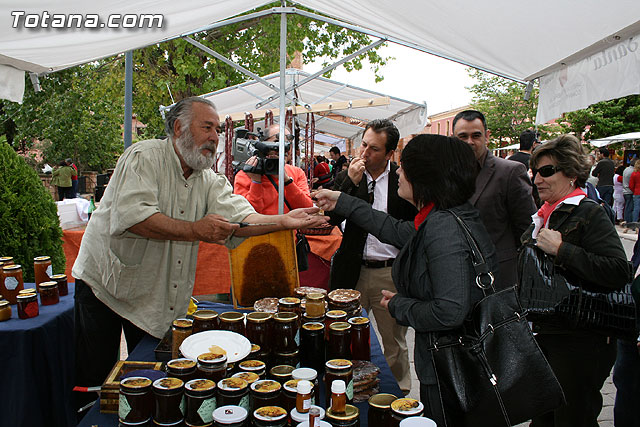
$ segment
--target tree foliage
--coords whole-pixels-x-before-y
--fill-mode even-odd
[[[470,76],[478,82],[468,88],[473,94],[471,108],[481,111],[486,117],[488,129],[491,133],[492,144],[497,147],[513,144],[517,142],[522,131],[534,128],[538,101],[539,87],[535,84],[529,100],[524,99],[526,85],[497,76],[486,73],[482,71],[470,68],[468,71]],[[548,139],[553,130],[551,126],[538,126],[537,129],[540,134],[541,139]]]
[[[574,133],[578,138],[583,137],[585,140],[596,139],[619,134],[638,131],[640,120],[640,95],[632,95],[608,101],[603,101],[592,105],[585,109],[572,112],[566,113],[562,125],[564,131]]]

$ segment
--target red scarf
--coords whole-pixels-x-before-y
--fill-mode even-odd
[[[434,207],[434,203],[430,202],[422,208],[420,210],[414,220],[415,228],[417,231],[419,227],[425,220]]]
[[[565,196],[554,203],[550,204],[549,202],[545,202],[539,210],[538,209],[537,215],[543,218],[543,227],[545,223],[546,224],[551,214],[559,204],[568,198],[581,195],[586,196],[586,194],[579,188],[577,188]]]

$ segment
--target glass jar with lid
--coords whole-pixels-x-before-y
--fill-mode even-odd
[[[395,400],[391,404],[391,412],[388,425],[391,427],[398,427],[400,423],[403,419],[422,415],[425,406],[418,400],[409,398],[400,398]]]
[[[325,420],[334,427],[360,427],[359,414],[359,410],[357,407],[347,404],[344,413],[335,413],[330,409],[326,410]]]
[[[331,385],[334,380],[343,380],[346,385],[346,391],[347,401],[350,405],[353,400],[353,365],[351,361],[344,359],[333,359],[327,361],[325,365],[325,390],[331,391]],[[326,393],[326,407],[330,407],[330,393]]]
[[[165,425],[174,425],[179,424],[183,421],[184,417],[182,410],[182,406],[184,386],[184,382],[178,378],[165,377],[157,380],[153,382],[153,391],[155,399],[154,414],[153,418],[156,424]]]
[[[296,297],[286,297],[278,299],[278,312],[289,312],[294,313],[300,315],[301,311],[300,308],[301,304],[301,300]]]
[[[198,377],[209,379],[217,383],[221,380],[225,378],[227,370],[227,358],[226,354],[220,353],[203,353],[197,357],[197,373]]]
[[[259,360],[244,360],[237,365],[240,371],[248,372],[252,372],[258,375],[262,379],[266,378],[266,364]]]
[[[244,322],[245,316],[243,313],[232,311],[219,314],[219,329],[239,333],[237,334],[245,335],[245,326]]]
[[[120,381],[119,392],[119,401],[118,414],[120,423],[124,425],[139,425],[149,421],[153,413],[153,402],[152,381],[145,377],[130,377]]]
[[[53,305],[57,304],[59,301],[59,293],[58,286],[57,282],[53,281],[49,281],[40,283],[40,301],[42,306]]]
[[[347,312],[343,310],[331,310],[326,312],[325,317],[325,339],[328,340],[329,338],[329,329],[331,324],[335,322],[347,322]]]
[[[281,391],[282,387],[279,382],[272,380],[261,380],[254,382],[251,386],[250,398],[251,404],[251,410],[253,411],[264,406],[282,406]]]
[[[64,296],[68,295],[68,282],[66,274],[55,274],[51,276],[51,280],[56,282],[58,287],[59,296]]]
[[[246,336],[251,343],[259,345],[265,353],[270,348],[269,343],[271,336],[271,326],[272,314],[264,312],[251,312],[246,315]]]
[[[0,283],[0,292],[4,298],[11,304],[17,304],[17,296],[19,292],[24,289],[23,275],[22,266],[18,264],[6,264],[1,267],[3,272],[2,279],[2,283]]]
[[[39,314],[39,307],[37,299],[37,295],[34,293],[26,293],[17,296],[17,300],[18,316],[21,319],[25,319],[37,317]]]
[[[298,319],[298,314],[291,312],[279,312],[274,315],[273,335],[272,339],[273,345],[272,350],[276,353],[283,353],[290,352],[297,350],[299,341],[297,335],[298,331],[298,327],[297,323]]]
[[[192,333],[194,334],[199,332],[218,329],[218,314],[216,311],[207,309],[201,309],[196,311],[193,315],[193,328]]]
[[[185,384],[185,424],[189,427],[205,427],[210,426],[213,422],[213,418],[212,414],[216,407],[215,389],[216,385],[213,381],[206,379],[193,379]]]
[[[370,322],[368,318],[364,317],[353,317],[347,321],[351,326],[351,346],[352,360],[363,360],[370,361],[371,357],[370,346]]]
[[[52,268],[51,258],[48,256],[39,256],[34,258],[34,271],[36,287],[37,291],[40,292],[40,288],[39,287],[40,283],[45,282],[51,281],[51,276],[53,275]]]
[[[320,293],[309,293],[306,297],[305,309],[308,317],[317,318],[321,317],[325,315],[325,302],[324,295]]]
[[[11,318],[12,312],[11,306],[7,300],[0,300],[0,321],[6,321],[10,319]]]
[[[240,378],[234,377],[230,377],[222,380],[218,382],[218,405],[220,406],[235,405],[240,406],[249,412],[250,405],[249,402],[249,391],[247,382]]]
[[[244,408],[236,405],[228,405],[224,406],[218,406],[214,411],[212,415],[214,422],[214,426],[219,427],[248,427],[249,423],[247,419],[248,415],[248,411]]]
[[[351,325],[346,322],[333,322],[329,328],[329,339],[327,349],[327,359],[352,359],[351,348]]]
[[[303,323],[300,333],[300,363],[302,367],[307,367],[312,368],[319,372],[324,371],[325,355],[325,347],[324,324],[319,322],[309,322],[304,324]]]
[[[368,419],[369,427],[386,427],[388,426],[391,410],[391,403],[397,399],[396,395],[385,393],[379,393],[370,397],[368,401]]]
[[[177,378],[181,380],[186,383],[191,380],[196,378],[196,362],[190,359],[184,358],[180,358],[178,359],[174,359],[167,362],[166,367],[167,376]]]
[[[185,339],[191,335],[192,331],[192,327],[193,321],[190,319],[184,318],[173,320],[172,327],[172,358],[176,359],[180,357],[180,346]]]
[[[285,427],[287,424],[287,413],[284,408],[277,406],[263,406],[254,410],[253,415],[254,425],[257,427]]]

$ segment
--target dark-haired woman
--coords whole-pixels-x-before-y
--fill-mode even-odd
[[[469,247],[462,230],[448,209],[456,213],[469,227],[492,271],[497,272],[495,249],[476,209],[467,201],[475,190],[476,162],[472,149],[458,139],[437,135],[418,135],[409,142],[402,152],[401,166],[398,170],[399,180],[398,195],[420,209],[414,221],[401,221],[374,209],[364,201],[339,192],[322,190],[314,194],[319,207],[328,211],[332,210],[356,223],[383,242],[402,248],[393,265],[392,274],[398,293],[383,291],[381,304],[385,305],[399,324],[413,327],[416,331],[415,354],[416,371],[421,385],[420,393],[426,416],[444,426],[445,418],[450,425],[456,425],[456,413],[446,410],[447,401],[441,403],[429,348],[438,332],[453,330],[460,326],[482,294],[479,288],[471,286],[476,276],[471,260]]]
[[[590,170],[579,141],[571,135],[564,135],[539,147],[533,152],[530,162],[534,178],[541,199],[544,203],[540,210],[532,216],[533,223],[522,237],[523,243],[535,243],[542,250],[553,257],[556,270],[575,283],[581,283],[587,290],[605,292],[620,288],[631,280],[631,267],[614,226],[601,206],[587,197],[583,190]],[[616,340],[587,331],[572,330],[568,325],[556,325],[543,326],[534,324],[534,331],[538,333],[536,338],[555,373],[564,391],[567,404],[550,413],[534,419],[531,425],[536,427],[545,426],[598,426],[597,418],[602,408],[601,388],[608,376],[616,358]]]

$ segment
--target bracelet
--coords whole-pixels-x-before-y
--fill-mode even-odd
[[[262,182],[260,181],[251,180],[252,183],[258,184],[262,184]]]
[[[294,182],[293,178],[291,178],[287,181],[285,181],[285,186],[286,186]]]

